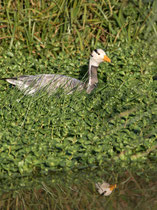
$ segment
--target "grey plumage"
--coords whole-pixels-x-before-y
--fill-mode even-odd
[[[74,78],[62,75],[54,74],[41,74],[39,75],[35,75],[21,76],[17,78],[14,78],[6,79],[7,82],[16,86],[22,91],[24,91],[24,94],[28,95],[32,95],[37,92],[45,90],[49,93],[52,93],[56,91],[58,87],[64,89],[65,92],[69,94],[76,90],[83,90],[85,84],[79,80],[78,80]]]
[[[87,83],[81,81],[77,79],[67,76],[55,74],[46,74],[34,75],[22,76],[15,78],[7,78],[6,81],[13,85],[17,86],[17,88],[24,92],[25,95],[32,95],[41,91],[45,90],[50,94],[54,92],[59,88],[62,88],[66,94],[70,94],[76,91],[86,90],[86,91],[89,95],[91,92],[96,86],[98,82],[97,73],[97,69],[100,63],[104,61],[110,62],[110,60],[106,55],[106,54],[103,50],[99,49],[97,49],[92,52],[89,63],[89,69],[88,71],[89,75],[89,79]]]

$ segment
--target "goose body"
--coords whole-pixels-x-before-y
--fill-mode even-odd
[[[37,75],[33,75],[21,76],[17,78],[14,78],[6,79],[7,82],[16,86],[22,91],[27,95],[32,95],[40,91],[46,90],[48,93],[52,93],[56,91],[58,88],[62,88],[65,92],[71,93],[75,90],[83,90],[85,84],[79,80],[78,80],[74,78],[62,75],[54,74],[41,74]]]
[[[97,49],[92,52],[89,63],[88,75],[89,75],[88,83],[85,83],[77,79],[68,76],[56,74],[46,74],[32,75],[22,76],[15,78],[6,78],[5,80],[11,84],[16,85],[19,90],[23,91],[25,95],[32,95],[42,90],[45,90],[50,94],[54,92],[59,88],[62,88],[66,93],[70,94],[74,92],[75,90],[80,91],[84,89],[89,94],[96,86],[98,82],[97,73],[97,69],[100,63],[104,61],[111,62],[109,58],[107,57],[105,52],[101,49]]]

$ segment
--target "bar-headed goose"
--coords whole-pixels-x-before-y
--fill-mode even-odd
[[[98,82],[97,73],[97,69],[100,63],[104,61],[108,62],[112,62],[111,61],[107,56],[105,52],[101,49],[97,49],[92,52],[89,62],[89,71],[88,69],[89,78],[87,83],[85,83],[77,79],[67,76],[55,74],[46,74],[32,75],[22,76],[14,78],[5,78],[6,81],[14,85],[19,89],[24,92],[25,95],[32,95],[42,90],[45,90],[50,94],[56,91],[58,89],[56,88],[61,88],[68,94],[72,93],[76,90],[81,90],[85,89],[88,94],[92,93],[91,92],[96,86]]]

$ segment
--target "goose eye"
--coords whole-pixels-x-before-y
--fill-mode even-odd
[[[92,53],[91,56],[92,57],[93,57]]]
[[[97,50],[96,48],[94,51],[95,52],[99,55],[101,54],[97,51]]]

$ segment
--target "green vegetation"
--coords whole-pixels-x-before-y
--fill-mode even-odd
[[[39,56],[46,55],[53,55],[57,56],[59,52],[79,52],[85,50],[87,51],[98,46],[106,45],[109,41],[114,43],[119,40],[127,41],[129,44],[141,38],[146,40],[150,39],[150,41],[155,40],[157,33],[156,27],[157,15],[157,4],[155,0],[153,4],[143,4],[141,0],[118,0],[98,1],[92,0],[88,1],[82,0],[73,0],[65,1],[67,0],[48,1],[44,0],[40,1],[30,1],[26,0],[22,1],[11,1],[5,0],[1,3],[0,12],[1,46],[1,51],[7,44],[10,49],[21,47],[23,51],[28,51],[31,53],[38,54]]]
[[[144,4],[140,1],[115,0],[109,1],[66,1],[62,0],[52,1],[6,1],[0,2],[0,73],[2,78],[31,74],[54,73],[63,74],[85,80],[87,76],[88,62],[91,49],[96,48],[104,48],[112,61],[112,64],[102,63],[98,71],[99,84],[97,89],[89,96],[85,92],[66,95],[61,91],[49,97],[44,93],[35,97],[25,96],[19,91],[3,81],[0,82],[0,165],[1,193],[18,189],[18,193],[4,194],[2,203],[0,208],[4,206],[20,208],[26,208],[31,192],[22,190],[21,198],[18,194],[21,188],[31,187],[40,184],[39,191],[33,191],[32,203],[37,198],[43,195],[43,189],[49,189],[44,177],[51,175],[50,182],[58,183],[59,189],[44,190],[49,197],[51,202],[57,202],[56,209],[68,209],[68,205],[84,210],[83,202],[87,207],[95,195],[96,207],[102,208],[102,202],[106,202],[96,194],[94,186],[90,188],[91,184],[100,179],[119,184],[121,175],[117,175],[134,169],[135,176],[129,171],[129,175],[144,197],[155,200],[153,184],[149,186],[149,172],[156,173],[157,155],[156,151],[157,147],[157,100],[156,95],[157,83],[151,79],[156,74],[157,54],[156,40],[157,36],[157,2]],[[93,174],[95,176],[85,176],[83,183],[87,183],[87,195],[83,194],[79,191],[79,196],[83,195],[85,199],[77,201],[78,193],[74,194],[75,204],[66,203],[63,197],[67,194],[67,199],[71,199],[72,180],[77,173],[77,188],[81,181],[82,173]],[[148,184],[149,193],[147,195],[145,188],[138,184],[137,173],[141,178],[142,182]],[[122,206],[116,207],[120,209],[131,202],[122,196]],[[112,204],[120,201],[113,197],[107,201]],[[123,182],[128,183],[126,176]],[[154,197],[148,196],[153,192]],[[57,192],[60,200],[56,199]],[[52,177],[59,172],[54,179]],[[148,174],[144,175],[146,170]],[[114,207],[110,204],[110,208]]]
[[[102,64],[99,70],[99,86],[90,96],[83,93],[77,93],[73,95],[67,95],[58,93],[49,97],[45,94],[34,97],[24,97],[22,93],[15,88],[9,88],[9,85],[3,82],[1,93],[1,159],[2,168],[1,173],[2,177],[8,175],[29,174],[38,169],[44,173],[50,170],[73,169],[104,164],[104,162],[117,161],[124,162],[124,166],[131,164],[139,165],[139,161],[144,163],[148,158],[156,158],[156,152],[154,152],[156,145],[156,112],[155,93],[156,83],[152,80],[153,68],[144,49],[139,50],[141,43],[133,46],[123,44],[122,48],[115,50],[116,45],[110,50],[112,57],[113,65],[106,64]],[[80,57],[81,62],[76,58],[64,60],[60,55],[58,59],[50,60],[45,59],[37,60],[30,56],[25,58],[22,53],[15,53],[11,57],[4,55],[5,59],[1,59],[1,68],[2,72],[7,72],[8,66],[15,70],[14,75],[22,74],[25,68],[26,74],[35,74],[39,68],[43,72],[54,72],[57,66],[68,75],[73,75],[77,78],[82,65],[87,65],[87,60]],[[142,63],[144,58],[145,64]],[[140,54],[142,55],[140,62]]]

